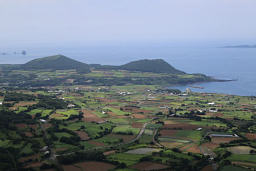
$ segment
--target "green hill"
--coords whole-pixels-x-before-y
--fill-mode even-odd
[[[39,70],[43,69],[58,70],[76,69],[79,72],[87,73],[90,72],[89,65],[86,64],[69,58],[62,55],[55,55],[57,56],[52,56],[41,58],[35,59],[27,63],[22,65],[21,68],[27,70]]]
[[[120,66],[119,68],[124,70],[133,71],[148,72],[159,73],[163,73],[180,74],[185,74],[185,72],[180,71],[176,69],[166,62],[164,60],[160,59],[156,59],[152,60],[144,59],[145,60],[140,60],[131,62],[127,64]]]

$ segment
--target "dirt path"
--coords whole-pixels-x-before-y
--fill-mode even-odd
[[[158,130],[157,128],[154,132],[152,140],[155,145],[161,148],[164,147],[164,146],[160,144],[155,140],[155,136],[157,135]]]

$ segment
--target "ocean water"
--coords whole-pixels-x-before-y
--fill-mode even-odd
[[[114,65],[120,65],[134,60],[143,59],[151,59],[162,58],[178,69],[182,70],[188,73],[202,73],[220,79],[237,79],[237,81],[227,82],[222,82],[200,83],[194,85],[204,87],[204,89],[197,89],[191,88],[192,91],[221,93],[248,96],[256,96],[256,48],[221,48],[211,47],[177,48],[165,46],[150,46],[126,47],[122,46],[118,47],[112,47],[107,47],[59,48],[35,48],[27,49],[27,55],[13,54],[14,51],[20,51],[24,49],[6,49],[7,55],[0,55],[0,63],[3,64],[12,63],[10,64],[19,63],[24,63],[35,58],[58,54],[62,54],[77,60],[90,64],[94,63]],[[189,85],[185,86],[176,86],[173,88],[178,88],[184,91]],[[0,53],[3,52],[0,48]]]

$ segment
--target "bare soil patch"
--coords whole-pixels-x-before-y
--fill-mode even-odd
[[[79,137],[80,137],[82,141],[89,140],[90,138],[86,132],[82,131],[75,131]]]
[[[114,150],[110,151],[109,151],[102,153],[106,156],[111,155],[111,154],[115,154],[117,152]]]
[[[141,162],[137,164],[136,164],[130,168],[141,170],[141,171],[144,170],[142,171],[156,170],[165,169],[169,168],[169,166],[157,163],[149,162]]]
[[[64,170],[65,171],[80,171],[82,170],[78,167],[71,165],[66,165],[62,166]]]
[[[105,146],[105,144],[100,142],[92,141],[88,141],[88,143],[96,146]]]
[[[178,130],[172,130],[164,129],[160,131],[160,135],[163,136],[174,136],[177,131]]]
[[[218,147],[219,147],[219,144],[214,143],[210,142],[209,143],[205,143],[201,145],[204,147],[206,147],[212,150],[213,150]]]
[[[65,117],[65,115],[56,113],[51,115],[50,114],[50,118],[56,118],[61,117]],[[33,114],[33,116],[34,116],[34,115]]]

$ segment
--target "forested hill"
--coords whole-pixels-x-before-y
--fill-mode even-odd
[[[80,72],[86,73],[90,72],[89,65],[72,59],[62,55],[55,55],[57,56],[52,56],[41,58],[35,59],[25,64],[21,65],[21,69],[30,70],[51,69],[49,70],[62,70],[75,69]]]
[[[152,60],[144,59],[145,60],[140,60],[131,62],[127,64],[120,66],[121,69],[131,71],[151,72],[156,73],[163,73],[180,74],[185,74],[185,73],[176,69],[175,68],[165,61],[161,59],[156,59]]]
[[[143,59],[143,60],[134,61],[120,66],[102,65],[96,64],[92,64],[89,66],[95,69],[112,70],[120,70],[137,71],[144,72],[161,73],[180,74],[185,74],[185,72],[175,69],[175,68],[165,61],[161,59],[155,59],[151,60],[147,59]]]

